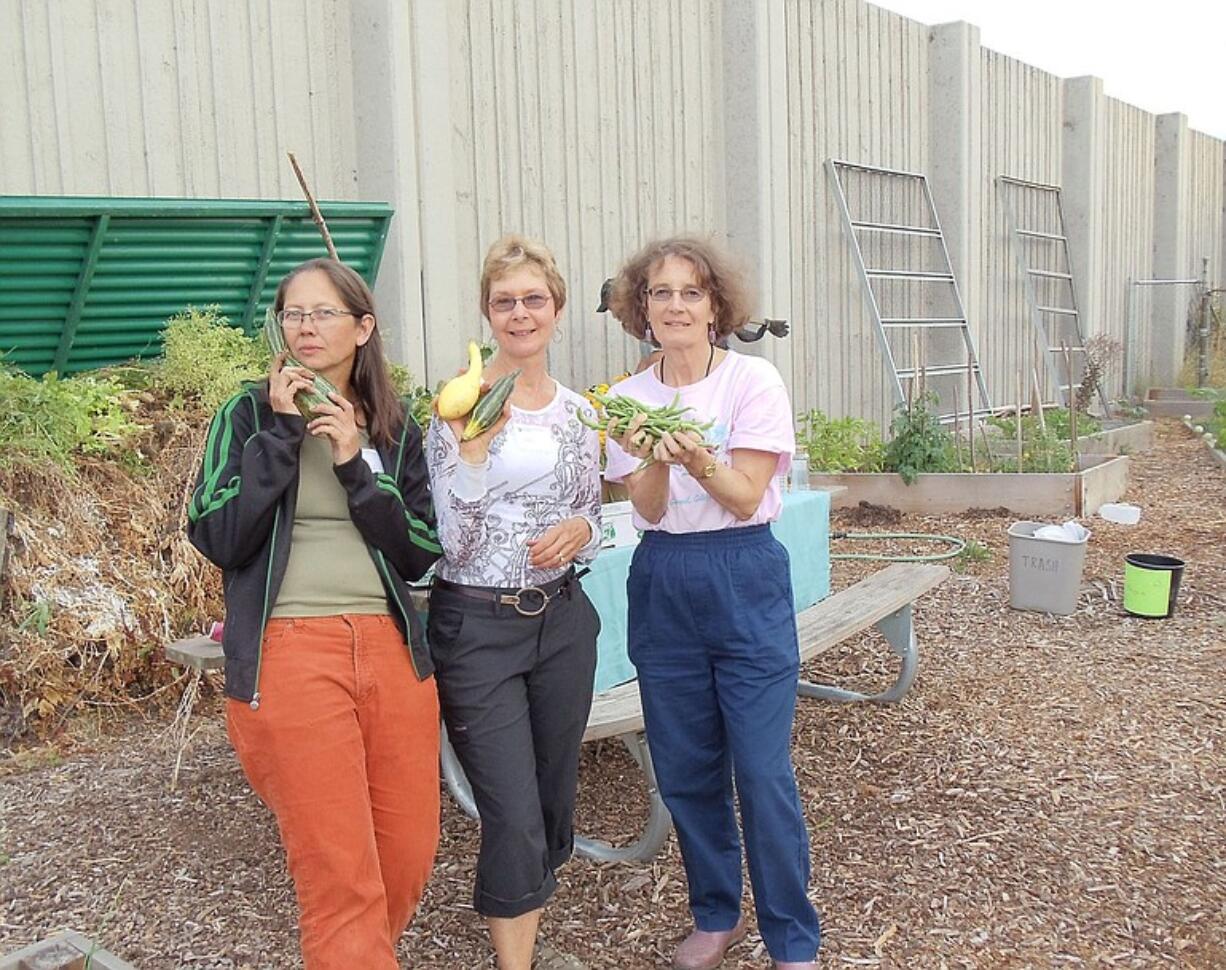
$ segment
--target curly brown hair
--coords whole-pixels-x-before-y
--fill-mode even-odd
[[[751,302],[750,292],[744,273],[726,251],[709,240],[686,236],[678,236],[652,242],[628,260],[614,280],[608,306],[625,331],[640,340],[646,339],[648,321],[646,314],[646,295],[651,271],[660,261],[670,256],[688,260],[695,268],[699,285],[708,292],[715,312],[714,324],[717,337],[724,338],[745,324],[749,317]]]

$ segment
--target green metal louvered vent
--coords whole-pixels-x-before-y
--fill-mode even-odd
[[[0,359],[36,377],[54,369],[64,375],[159,353],[165,320],[188,306],[218,305],[231,321],[251,333],[260,322],[281,277],[299,262],[328,254],[305,202],[230,200],[130,199],[72,197],[0,197]],[[374,285],[392,215],[391,206],[378,203],[324,202],[319,204],[341,258]]]

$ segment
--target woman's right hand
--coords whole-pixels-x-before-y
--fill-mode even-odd
[[[646,415],[641,413],[633,418],[623,431],[615,420],[607,427],[607,436],[613,439],[623,451],[632,456],[641,459],[646,459],[653,454],[654,442],[650,435],[640,430],[646,419]]]
[[[269,378],[269,395],[272,408],[275,412],[286,414],[300,414],[293,398],[300,391],[309,390],[313,385],[313,373],[305,368],[284,365],[287,355],[284,351],[274,357],[270,365]]]
[[[468,416],[446,420],[451,429],[458,444],[461,459],[470,464],[483,464],[487,459],[490,444],[504,428],[511,416],[511,406],[509,400],[504,404],[501,415],[492,425],[479,435],[467,441],[462,440],[462,436],[468,424]],[[483,380],[481,388],[482,395],[488,392],[490,385]]]

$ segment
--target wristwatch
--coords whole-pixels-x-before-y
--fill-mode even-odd
[[[713,456],[711,460],[701,471],[699,477],[706,479],[711,478],[714,476],[717,466],[716,461]]]

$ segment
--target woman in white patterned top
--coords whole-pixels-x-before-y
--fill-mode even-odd
[[[430,602],[428,634],[448,734],[470,783],[481,818],[481,840],[473,907],[486,917],[500,970],[529,970],[541,909],[556,887],[555,869],[571,856],[579,751],[592,697],[599,618],[580,585],[572,563],[591,561],[600,547],[599,438],[577,418],[590,404],[549,376],[546,356],[566,300],[565,285],[549,250],[536,241],[510,235],[491,246],[481,276],[481,305],[499,349],[482,375],[492,382],[518,368],[516,387],[500,420],[482,436],[460,443],[464,421],[432,421],[426,447],[442,549]]]

